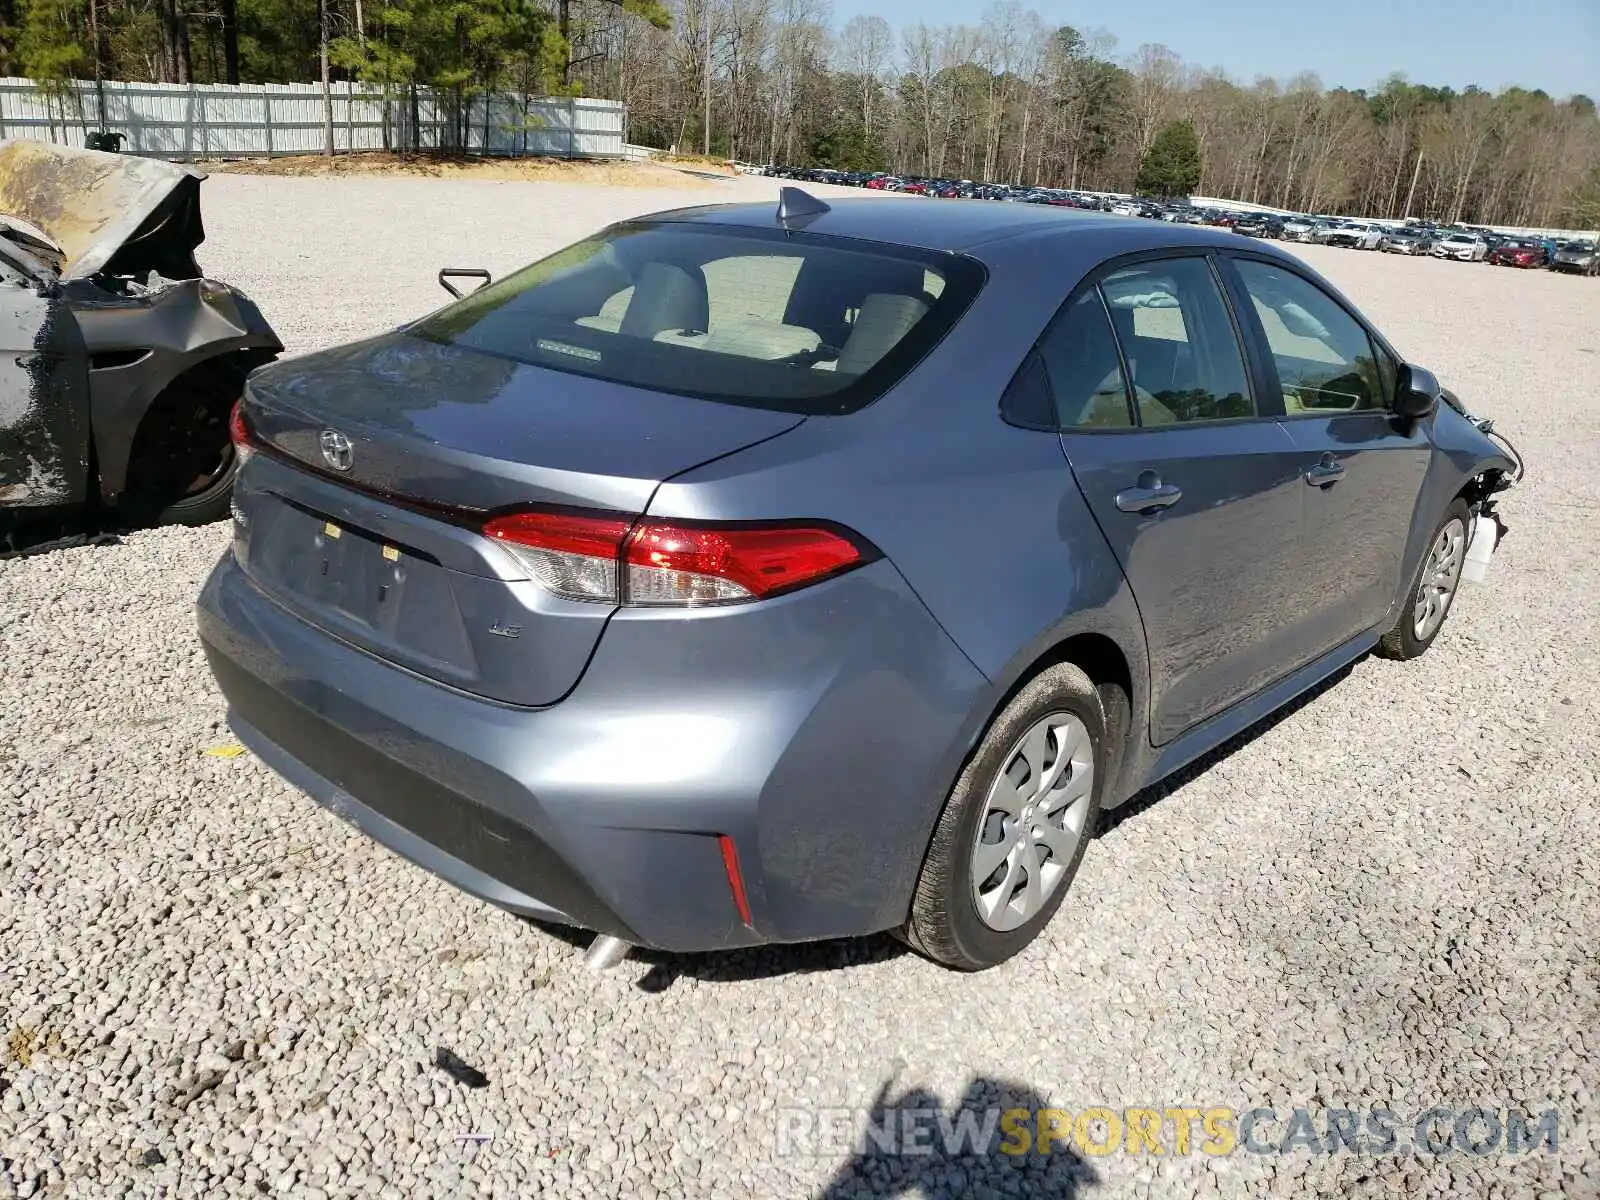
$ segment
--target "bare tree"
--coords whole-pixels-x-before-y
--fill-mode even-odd
[[[1016,165],[1010,176],[1013,181],[1021,181],[1024,175],[1036,108],[1042,85],[1042,67],[1049,43],[1049,34],[1037,13],[1030,10],[1023,14],[1018,31],[1016,71],[1022,96],[1022,108],[1017,135]]]
[[[903,31],[903,51],[907,67],[907,74],[902,86],[914,90],[921,137],[921,163],[923,172],[932,173],[936,102],[935,93],[938,86],[936,79],[939,68],[937,34],[922,21]]]
[[[856,80],[860,96],[860,116],[864,139],[870,144],[872,140],[874,100],[880,90],[894,50],[893,32],[887,21],[878,15],[853,17],[841,30],[838,41],[838,59],[844,71]]]
[[[1141,158],[1149,149],[1159,128],[1171,117],[1182,80],[1182,65],[1176,54],[1167,47],[1157,44],[1144,44],[1136,51],[1130,64],[1133,86],[1133,117],[1136,133],[1137,154]]]
[[[805,75],[819,68],[826,55],[829,38],[827,26],[829,11],[827,0],[778,0],[775,16],[775,30],[771,53],[770,71],[774,79],[769,161],[795,161],[798,133],[796,121],[805,87]]]
[[[996,0],[984,13],[978,36],[979,58],[988,75],[985,120],[984,152],[981,173],[983,179],[995,178],[1004,120],[1014,81],[1012,71],[1024,40],[1025,12],[1018,0]]]
[[[1297,171],[1301,167],[1307,139],[1322,109],[1324,95],[1320,82],[1315,75],[1307,73],[1294,77],[1282,97],[1279,107],[1282,113],[1282,125],[1287,137],[1287,145],[1283,153],[1283,167],[1280,184],[1277,190],[1278,204],[1288,206],[1297,186]]]
[[[1448,220],[1453,223],[1463,220],[1469,192],[1490,137],[1491,127],[1488,118],[1489,99],[1486,93],[1471,89],[1440,114],[1436,126],[1441,136],[1442,164],[1449,185]]]

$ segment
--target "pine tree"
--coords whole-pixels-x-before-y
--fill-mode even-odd
[[[1190,120],[1183,119],[1169,122],[1159,131],[1143,160],[1136,181],[1136,189],[1139,193],[1166,197],[1187,196],[1198,186],[1201,176],[1201,158],[1196,132]]]

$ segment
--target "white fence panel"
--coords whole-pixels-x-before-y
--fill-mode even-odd
[[[0,77],[0,137],[24,137],[82,146],[86,132],[102,128],[123,134],[125,151],[163,158],[250,157],[321,153],[325,140],[325,104],[320,84],[204,85],[106,82],[99,98],[91,81],[75,81],[53,94],[45,94],[32,79]],[[626,107],[617,101],[498,93],[467,98],[459,122],[455,96],[419,88],[415,100],[416,144],[423,148],[458,147],[474,154],[623,157]],[[384,94],[365,84],[342,82],[331,85],[335,150],[376,150],[410,143],[414,104],[407,93]]]

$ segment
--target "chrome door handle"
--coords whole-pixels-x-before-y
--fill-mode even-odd
[[[1175,485],[1158,481],[1147,484],[1142,476],[1140,485],[1117,492],[1115,502],[1119,510],[1130,513],[1139,513],[1168,508],[1182,499],[1182,490]]]
[[[1324,456],[1319,463],[1307,470],[1304,476],[1308,485],[1318,487],[1327,487],[1342,478],[1346,468],[1330,454]]]

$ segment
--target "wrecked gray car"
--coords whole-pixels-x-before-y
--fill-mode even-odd
[[[200,524],[227,515],[236,462],[227,424],[247,373],[278,355],[283,345],[254,304],[235,288],[203,277],[193,254],[204,238],[199,201],[202,172],[165,162],[20,140],[0,140],[0,540],[25,522],[91,508],[119,525]]]

